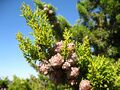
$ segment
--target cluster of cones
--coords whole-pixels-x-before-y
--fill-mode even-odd
[[[54,11],[51,9],[49,7],[46,3],[43,7],[43,10],[47,12],[47,13],[52,15],[53,13],[54,15]]]
[[[88,80],[82,80],[79,85],[79,90],[91,90],[92,86],[91,87],[91,82]]]
[[[67,48],[69,51],[70,52],[68,57],[67,60],[64,60],[64,58],[61,54],[61,51],[63,46],[63,42],[61,41],[59,42],[57,42],[54,48],[54,51],[55,55],[51,56],[52,57],[48,60],[44,60],[40,62],[39,71],[41,73],[45,75],[48,75],[53,82],[57,84],[62,83],[66,83],[66,82],[71,85],[73,85],[77,84],[77,79],[80,72],[79,73],[79,69],[76,65],[76,53],[74,52],[75,50],[75,44],[73,43],[69,43],[67,47]]]
[[[57,42],[54,48],[54,51],[55,55],[51,56],[52,57],[48,60],[44,60],[40,62],[39,71],[41,73],[45,75],[48,75],[52,81],[56,84],[63,83],[67,83],[73,86],[74,85],[78,84],[77,79],[80,73],[80,69],[78,68],[76,63],[77,63],[76,57],[77,58],[75,51],[75,44],[73,43],[69,43],[67,46],[67,50],[68,48],[69,54],[67,60],[64,60],[63,56],[61,55],[61,51],[63,46],[63,42],[61,41],[59,42]],[[82,80],[79,85],[80,89],[79,87],[79,90],[90,90],[91,88],[90,81],[88,80]]]

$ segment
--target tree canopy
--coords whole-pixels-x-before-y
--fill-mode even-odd
[[[82,34],[86,34],[89,35],[90,42],[91,44],[94,48],[94,54],[97,55],[104,55],[108,57],[110,57],[116,59],[120,58],[120,41],[119,43],[120,37],[120,5],[120,1],[118,0],[80,0],[77,5],[77,8],[80,15],[80,21],[79,25],[75,26],[75,28],[80,26],[81,25],[85,26],[85,27],[90,30]]]

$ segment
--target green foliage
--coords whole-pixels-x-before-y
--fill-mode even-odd
[[[76,43],[78,44],[76,48],[77,56],[78,54],[79,62],[77,63],[80,63],[85,60],[89,60],[88,56],[89,58],[91,53],[90,52],[90,46],[89,41],[87,35],[83,40],[83,44],[81,46],[80,43]]]
[[[81,64],[81,62],[85,60],[89,61],[89,59],[91,56],[90,46],[89,41],[87,35],[86,37],[84,37],[82,46],[80,43],[77,43],[76,50],[78,57],[79,61],[77,62]]]
[[[115,67],[117,74],[117,76],[115,80],[115,86],[120,89],[120,59],[117,59],[119,60],[115,63]]]
[[[120,65],[119,61],[115,64],[113,59],[107,58],[103,56],[95,56],[91,54],[90,47],[88,39],[88,37],[85,37],[83,40],[83,44],[77,43],[76,50],[76,51],[78,58],[78,65],[80,68],[80,74],[81,79],[86,79],[90,80],[93,87],[92,89],[94,90],[98,89],[96,90],[104,90],[102,89],[109,90],[118,90],[120,87],[119,81],[120,81],[119,79],[120,75],[119,69]]]
[[[60,77],[60,75],[65,74],[67,78],[66,80],[72,79],[67,77],[67,69],[66,71],[61,68],[64,63],[66,67],[65,61],[68,65],[68,69],[72,67],[75,67],[80,69],[80,73],[78,78],[75,77],[74,80],[78,79],[77,80],[78,83],[79,82],[83,79],[89,79],[93,87],[91,88],[94,90],[104,90],[102,89],[109,90],[118,90],[120,86],[120,61],[115,61],[113,58],[117,59],[120,58],[120,49],[119,51],[120,45],[119,40],[120,36],[119,27],[119,13],[115,9],[119,10],[120,2],[117,0],[116,1],[110,0],[80,0],[77,5],[78,10],[80,14],[80,22],[79,22],[72,27],[65,19],[64,17],[60,16],[57,17],[53,6],[49,4],[43,3],[42,2],[38,0],[33,0],[36,5],[35,11],[31,10],[29,5],[23,4],[21,8],[22,15],[26,20],[27,25],[31,27],[32,30],[31,35],[34,39],[32,40],[29,38],[24,36],[19,32],[16,36],[17,39],[19,43],[19,47],[22,51],[24,56],[30,65],[36,69],[36,71],[39,71],[40,67],[38,63],[42,64],[44,66],[40,70],[46,71],[51,74],[55,74],[56,76],[51,78],[57,81],[57,79],[65,79],[62,77]],[[75,86],[71,86],[63,80],[65,82],[60,84],[54,83],[53,82],[48,79],[50,79],[50,75],[46,76],[44,76],[40,74],[38,79],[32,76],[28,79],[24,80],[16,77],[15,76],[13,82],[9,85],[9,90],[57,90],[78,89],[78,85],[79,83]],[[72,66],[69,66],[73,64],[71,64],[68,62],[74,52],[75,56],[73,57],[76,63]],[[69,48],[69,44],[71,44],[70,48],[75,48],[70,50]],[[59,48],[58,52],[55,52],[56,47],[58,50]],[[93,47],[93,52],[91,52],[91,47]],[[56,66],[57,67],[52,66],[52,64],[56,65]],[[56,61],[58,58],[58,62]],[[59,66],[58,68],[57,66],[58,64]],[[59,64],[61,62],[60,66]]]
[[[120,15],[119,13],[116,17],[117,22],[120,23]]]
[[[102,57],[98,56],[99,57],[93,57],[90,62],[88,66],[88,73],[87,77],[91,82],[93,86],[93,87],[95,90],[97,89],[101,90],[105,89],[110,90],[114,90],[115,86],[114,88],[115,84],[114,86],[115,83],[116,75],[115,65],[114,67],[112,60],[111,62],[109,58],[105,58],[103,55]]]
[[[115,65],[116,65],[117,73],[118,76],[120,76],[120,59],[118,59],[118,60]]]
[[[105,50],[109,47],[108,46],[107,40],[109,36],[108,31],[104,30],[100,31],[102,30],[95,30],[91,33],[90,38],[91,45],[95,48],[94,49],[96,54],[99,54],[108,56],[109,55],[109,56],[113,56],[113,54],[110,54],[111,53],[107,50]],[[103,36],[104,36],[104,37],[103,38]],[[105,49],[105,47],[106,47],[106,48]],[[112,50],[112,52],[113,52],[113,51]],[[106,54],[107,52],[107,55]]]
[[[70,25],[63,16],[57,16],[58,21],[60,24],[61,29],[64,30],[66,28],[70,28]]]
[[[79,12],[80,16],[80,22],[84,27],[88,28],[87,32],[85,32],[85,34],[87,34],[89,36],[91,45],[93,46],[95,50],[94,53],[96,55],[106,55],[104,56],[115,58],[117,60],[120,56],[120,44],[118,39],[120,38],[120,32],[119,28],[120,22],[119,18],[120,10],[120,1],[118,0],[79,0],[78,5],[77,3],[77,8]],[[88,32],[92,33],[90,34],[90,36]],[[84,30],[82,32],[84,33]],[[81,34],[82,33],[78,34],[81,35]],[[81,39],[83,38],[81,37],[80,37]]]
[[[15,76],[13,77],[13,81],[11,81],[11,83],[9,85],[8,90],[53,90],[53,86],[50,82],[49,79],[47,82],[47,78],[40,76],[42,77],[36,78],[35,76],[31,75],[30,78],[25,79],[21,79],[21,78]]]
[[[13,81],[9,86],[8,90],[31,90],[29,87],[29,86],[26,80],[18,78],[19,77],[14,76],[13,79]]]
[[[63,57],[64,55],[65,61],[68,57],[69,52],[68,48],[68,44],[72,42],[71,37],[72,39],[72,33],[70,33],[70,31],[66,28],[63,34],[64,39],[65,39],[63,43],[62,52]]]
[[[86,78],[86,74],[88,73],[88,67],[89,61],[91,58],[91,54],[89,41],[87,35],[85,38],[84,36],[83,43],[84,44],[80,44],[78,41],[76,44],[76,52],[78,59],[77,57],[78,65],[80,68],[80,73],[82,77],[82,78]]]
[[[5,78],[0,78],[0,89],[4,88],[8,88],[8,85],[10,81],[9,80],[7,77],[3,77]]]
[[[17,37],[18,41],[22,44],[19,44],[19,48],[23,51],[23,54],[26,59],[30,64],[32,67],[36,68],[35,63],[35,59],[36,61],[39,57],[38,54],[38,50],[36,46],[34,45],[32,45],[32,41],[30,41],[30,39],[26,37],[24,38],[22,34],[19,32],[17,35]],[[32,60],[34,61],[31,61]]]
[[[89,15],[88,14],[88,13],[85,7],[82,5],[78,3],[77,6],[77,8],[79,12],[80,13],[85,16]]]
[[[32,43],[33,41],[32,41],[27,37],[24,38],[22,34],[20,33],[19,33],[16,35],[17,39],[20,43],[19,46],[20,48],[23,52],[24,56],[30,64],[32,66],[36,69],[37,69],[36,65],[34,64],[36,64],[36,60],[40,60],[47,59],[49,57],[49,53],[46,51],[53,46],[55,39],[54,35],[53,34],[52,26],[49,24],[46,14],[44,14],[44,12],[39,10],[38,7],[34,12],[33,14],[32,11],[31,11],[29,6],[25,4],[23,4],[22,7],[22,14],[25,18],[27,22],[27,23],[32,29],[33,30],[32,35],[34,38],[34,44]]]
[[[70,86],[65,85],[64,87],[64,85],[60,85],[56,86],[46,77],[42,75],[38,75],[40,76],[37,78],[35,76],[31,75],[30,78],[23,79],[16,76],[14,76],[12,81],[7,84],[8,88],[7,86],[8,89],[6,90],[57,90],[55,89],[60,90],[68,90],[67,88]],[[69,90],[70,90],[72,89],[69,88]]]
[[[86,36],[90,36],[91,34],[89,29],[82,25],[80,25],[79,23],[75,25],[70,29],[70,31],[73,35],[73,37],[72,38],[77,41],[82,42],[82,39]]]

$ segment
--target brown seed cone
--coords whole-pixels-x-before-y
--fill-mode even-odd
[[[76,79],[72,78],[74,79],[69,79],[68,81],[68,85],[69,84],[72,86],[76,84],[77,84],[77,83]]]
[[[61,41],[59,42],[57,42],[55,46],[55,52],[59,53],[60,52],[63,45],[63,42]]]
[[[64,70],[68,70],[71,66],[69,62],[65,62],[62,66],[63,71]]]
[[[68,79],[73,78],[77,78],[79,74],[79,68],[75,67],[71,67],[71,71],[70,69],[67,73],[67,77]]]
[[[71,59],[73,59],[75,61],[77,57],[76,53],[72,53],[71,55]]]
[[[50,10],[46,7],[42,10],[47,11],[48,11]]]
[[[79,90],[91,90],[91,88],[90,81],[88,80],[82,80],[79,85]]]
[[[39,67],[39,72],[45,75],[48,74],[49,71],[51,67],[51,65],[49,64],[42,63]]]
[[[49,10],[49,13],[50,15],[54,13],[54,11],[53,10]]]
[[[67,62],[72,66],[76,64],[76,61],[72,59],[68,59]]]
[[[74,66],[76,64],[76,60],[77,56],[76,53],[72,53],[69,55],[69,59],[66,61],[68,62],[72,65],[70,66]]]
[[[68,49],[70,52],[75,50],[75,44],[73,43],[69,43],[68,45]]]
[[[49,61],[52,67],[61,67],[64,62],[64,60],[62,56],[58,53],[57,54],[51,57],[51,59],[49,59]]]

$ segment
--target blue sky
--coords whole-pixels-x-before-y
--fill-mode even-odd
[[[19,31],[21,31],[23,34],[28,35],[28,33],[32,30],[28,27],[30,26],[27,26],[24,18],[20,16],[21,12],[20,11],[20,7],[23,2],[27,3],[28,4],[33,8],[34,8],[34,4],[32,0],[0,0],[0,77],[7,76],[11,79],[13,75],[16,75],[20,77],[25,77],[23,78],[29,77],[30,74],[37,75],[37,74],[34,69],[29,66],[29,65],[25,60],[18,46],[18,43],[15,37],[16,33]],[[60,15],[64,16],[68,21],[69,23],[73,25],[77,20],[79,18],[78,13],[76,9],[76,4],[77,0],[42,0],[43,2],[50,3],[57,8],[57,14]]]

